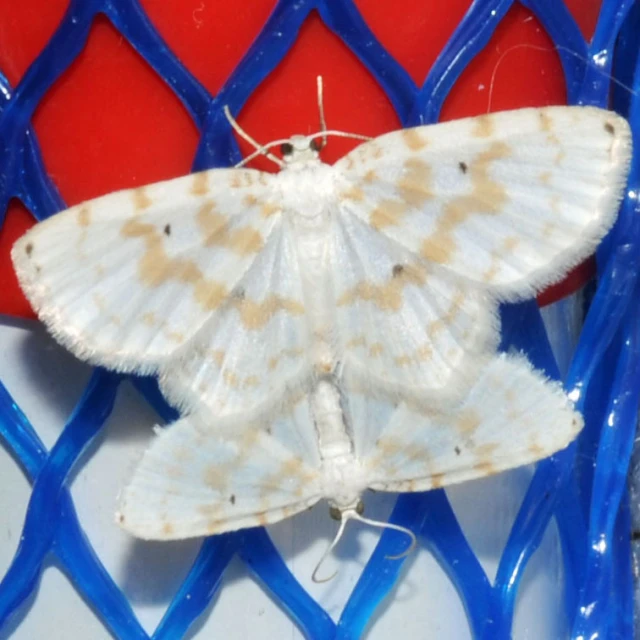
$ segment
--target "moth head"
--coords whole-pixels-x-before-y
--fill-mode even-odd
[[[294,135],[286,142],[282,143],[280,147],[284,161],[288,164],[295,163],[303,163],[318,159],[319,155],[320,146],[316,139],[301,135]]]
[[[348,511],[355,511],[358,515],[362,515],[364,512],[364,505],[363,500],[359,499],[353,502],[354,503],[348,506],[340,506],[336,505],[333,501],[329,501],[329,514],[332,519],[339,522],[343,519],[343,514]]]

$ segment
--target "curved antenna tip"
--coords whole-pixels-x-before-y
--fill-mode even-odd
[[[417,538],[414,533],[410,529],[403,528],[399,530],[406,534],[410,537],[410,544],[407,549],[399,554],[395,555],[389,555],[385,556],[386,559],[393,560],[399,560],[408,556],[414,551],[417,546]]]
[[[406,535],[410,538],[410,546],[398,555],[386,555],[385,558],[391,560],[398,560],[408,556],[409,554],[413,552],[417,545],[417,537],[411,530],[405,527],[391,523],[377,521],[362,517],[358,514],[350,516],[355,519],[371,526],[382,529],[389,529],[397,531]]]
[[[320,567],[322,563],[319,563],[314,570],[312,574],[312,581],[317,584],[322,584],[333,580],[338,573],[338,570],[336,570],[329,576],[325,578],[318,578],[317,574]]]

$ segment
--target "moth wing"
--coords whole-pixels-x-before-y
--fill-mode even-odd
[[[453,411],[427,411],[402,403],[397,407],[359,395],[350,400],[350,410],[353,416],[355,449],[362,462],[370,488],[388,491],[423,491],[490,475],[540,460],[566,447],[577,436],[584,422],[558,383],[550,381],[532,367],[524,357],[500,354],[487,365],[463,402]]]
[[[213,420],[208,412],[194,413],[161,430],[135,470],[132,478],[121,494],[116,519],[122,527],[137,537],[157,540],[180,539],[221,533],[276,522],[311,506],[321,498],[320,463],[315,432],[309,411],[308,401],[304,398],[273,417],[257,422],[241,424]]]
[[[280,220],[278,203],[272,197],[272,175],[246,169],[215,169],[148,186],[116,192],[73,207],[35,226],[14,245],[12,256],[20,284],[35,310],[56,338],[80,358],[121,371],[153,373],[201,329],[225,305],[239,281],[263,249]]]
[[[332,277],[336,308],[336,334],[345,382],[348,388],[365,383],[371,388],[406,397],[444,401],[446,396],[457,396],[464,392],[487,353],[496,348],[499,334],[496,303],[482,292],[423,264],[406,250],[355,217],[350,215],[336,218],[335,224]]]
[[[358,147],[334,165],[343,179],[339,198],[341,213],[359,218],[422,260],[486,290],[501,301],[531,296],[545,286],[559,280],[570,268],[589,255],[614,222],[632,156],[629,123],[612,112],[590,107],[548,107],[508,111],[389,133]]]
[[[229,300],[181,353],[179,357],[160,367],[160,387],[169,401],[184,412],[205,406],[217,416],[243,414],[242,420],[268,411],[268,405],[278,405],[289,392],[296,392],[307,387],[312,375],[312,364],[302,281],[295,250],[295,241],[286,224],[279,224],[272,232],[266,244],[244,275],[239,279]]]

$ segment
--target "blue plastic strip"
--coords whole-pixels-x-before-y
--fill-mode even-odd
[[[501,0],[494,2],[480,2],[475,0],[437,59],[416,99],[411,115],[403,125],[408,126],[437,122],[443,104],[451,89],[469,63],[488,43],[501,20],[513,4],[514,0]]]
[[[612,52],[615,48],[615,43],[625,19],[628,13],[634,4],[634,0],[611,0],[602,4],[601,11],[589,52],[590,64],[588,65],[581,94],[581,103],[604,107],[608,106],[609,87],[612,67],[614,60]]]
[[[43,560],[52,543],[60,513],[59,498],[63,483],[76,457],[88,441],[102,425],[104,411],[110,409],[114,390],[108,384],[101,384],[100,375],[96,375],[68,425],[49,455],[45,464],[36,477],[19,546],[13,562],[0,586],[0,621],[8,616],[20,603],[24,601],[33,588],[40,574]]]
[[[407,556],[395,559],[388,557],[402,554],[407,549],[407,535],[396,531],[385,530],[347,602],[340,618],[336,639],[359,638],[378,605],[384,600],[395,585]],[[426,511],[423,502],[423,494],[407,494],[398,500],[389,521],[409,529],[417,535],[421,533]]]
[[[14,143],[14,153],[4,158],[0,157],[0,223],[4,220],[8,203],[12,197],[18,197],[39,221],[62,209],[62,201],[51,179],[46,175],[40,152],[32,129],[28,126],[24,131],[20,143]],[[13,98],[13,90],[5,77],[0,73],[0,114],[3,114],[8,104]]]
[[[250,569],[277,600],[280,605],[294,620],[307,638],[333,638],[335,631],[335,625],[331,618],[309,595],[301,586],[290,572],[264,529],[250,529],[243,533],[244,543],[239,551],[240,556]]]
[[[613,72],[614,83],[612,89],[612,108],[619,113],[626,114],[630,112],[634,91],[633,86],[638,87],[638,82],[634,78],[638,68],[638,59],[640,55],[640,4],[634,3],[626,15],[615,44]]]
[[[416,86],[408,74],[385,50],[375,38],[351,0],[344,0],[340,2],[334,2],[330,0],[319,3],[320,14],[327,26],[334,31],[372,73],[391,101],[402,123],[407,123],[415,101]]]
[[[467,615],[470,627],[475,637],[480,637],[488,616],[491,584],[467,541],[444,491],[438,490],[423,495],[425,522],[421,533],[425,540],[426,547],[433,555],[448,575],[458,592]]]
[[[191,625],[206,609],[221,587],[223,573],[236,552],[239,540],[237,535],[222,535],[210,538],[204,542],[191,570],[184,581],[153,636],[153,640],[170,640],[183,637]]]
[[[613,534],[613,572],[611,602],[613,610],[613,614],[609,619],[612,626],[611,637],[631,638],[634,634],[635,619],[633,598],[628,595],[633,594],[635,589],[633,572],[628,560],[632,553],[630,532],[631,528],[631,518],[629,504],[629,493],[625,487],[622,503],[617,517]]]
[[[105,623],[116,635],[124,633],[135,640],[148,638],[137,621],[127,600],[103,567],[81,531],[68,490],[58,485],[60,493],[58,505],[58,524],[45,530],[49,538],[50,550],[59,556],[65,570],[75,585],[93,605]],[[46,550],[31,543],[23,537],[12,564],[0,585],[0,628],[15,627],[28,610],[23,606],[36,587],[46,558]],[[48,465],[57,448],[69,449],[68,437],[63,434],[61,441],[49,455],[30,424],[6,390],[0,384],[0,436],[11,453],[19,459],[30,479],[36,478]],[[98,432],[94,430],[104,420],[111,407],[114,376],[101,380],[102,373],[93,377],[68,426],[78,432],[90,428],[85,435],[90,439]],[[47,473],[43,472],[44,495],[35,500],[35,487],[29,507],[25,531],[31,522],[31,539],[39,539],[38,525],[44,516],[40,514],[39,507],[51,515],[56,506],[55,498],[51,503],[51,495],[56,489],[56,484],[46,485]],[[77,439],[77,443],[83,448],[83,439]]]
[[[598,637],[598,630],[607,629],[610,622],[609,598],[611,594],[613,566],[613,547],[616,543],[613,537],[613,529],[626,483],[628,465],[634,442],[637,424],[640,382],[640,307],[635,305],[623,328],[624,344],[610,389],[610,398],[596,462],[591,517],[589,530],[588,567],[573,632],[575,638],[587,638]],[[606,632],[602,637],[614,637]]]
[[[564,609],[567,621],[573,618],[579,595],[579,589],[584,580],[584,570],[586,563],[587,531],[586,519],[580,504],[576,479],[574,473],[560,490],[558,504],[554,515],[559,530],[564,569],[565,595]],[[571,471],[575,472],[575,466]]]

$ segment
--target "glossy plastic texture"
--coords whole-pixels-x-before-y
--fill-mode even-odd
[[[516,594],[525,568],[553,515],[557,519],[566,571],[566,615],[573,621],[574,639],[632,637],[633,617],[628,521],[624,508],[626,472],[634,436],[640,381],[640,314],[638,286],[640,159],[636,154],[626,198],[618,222],[598,253],[600,278],[566,382],[567,389],[587,417],[585,434],[571,448],[539,464],[508,540],[492,586],[466,540],[443,490],[400,497],[390,520],[412,529],[445,569],[459,593],[475,637],[490,640],[510,639]],[[240,151],[220,108],[226,104],[238,112],[289,51],[314,8],[325,25],[357,56],[387,95],[403,125],[437,121],[458,80],[494,34],[513,4],[512,0],[475,0],[419,86],[381,44],[350,0],[280,0],[259,35],[221,89],[213,97],[179,61],[159,35],[140,5],[132,0],[74,0],[41,52],[14,89],[0,77],[0,209],[4,212],[11,198],[17,198],[40,220],[66,206],[44,168],[31,121],[38,104],[83,48],[96,14],[101,11],[176,93],[201,135],[192,168],[226,166],[240,159]],[[80,528],[66,483],[71,467],[100,430],[111,409],[120,377],[97,371],[55,446],[48,452],[11,396],[0,386],[0,437],[33,484],[22,540],[11,567],[0,584],[0,631],[35,590],[46,554],[53,552],[74,584],[114,636],[125,639],[148,639],[128,602],[100,562]],[[404,542],[395,532],[386,530],[357,583],[337,625],[293,578],[264,529],[256,529],[207,539],[153,637],[159,639],[181,637],[224,584],[225,568],[236,553],[309,638],[358,638],[378,606],[395,586],[403,563],[387,558],[402,550]],[[558,49],[569,103],[610,105],[610,74],[639,89],[640,12],[631,0],[604,0],[590,45],[561,0],[528,0],[521,3],[534,13]],[[503,349],[523,349],[535,365],[554,377],[559,376],[537,307],[533,302],[503,308]],[[611,104],[633,124],[636,148],[640,148],[640,98],[617,88]],[[174,417],[150,379],[140,379],[136,386],[167,419]],[[593,469],[592,456],[576,455],[597,448],[597,463]],[[454,99],[448,116],[457,115]]]

